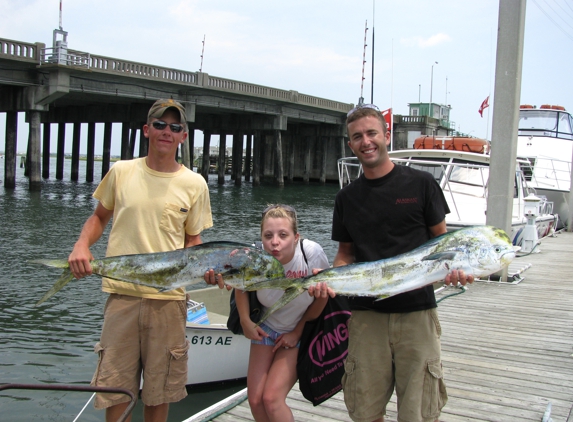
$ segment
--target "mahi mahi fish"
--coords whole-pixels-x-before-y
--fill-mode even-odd
[[[161,291],[165,291],[187,286],[203,281],[205,272],[212,269],[218,274],[222,274],[225,280],[233,284],[245,285],[272,279],[285,277],[284,268],[276,258],[259,248],[240,243],[215,241],[205,243],[191,247],[168,252],[116,256],[93,260],[91,264],[93,273],[108,278],[155,288]],[[63,273],[49,291],[37,302],[36,306],[47,300],[73,279],[67,260],[55,260],[41,259],[30,262],[63,269]]]
[[[301,294],[311,286],[319,282],[324,282],[337,294],[345,296],[362,296],[383,299],[402,293],[420,288],[432,283],[443,280],[453,269],[462,270],[467,274],[476,277],[484,277],[497,272],[509,265],[516,255],[516,251],[505,231],[491,226],[474,226],[443,234],[430,240],[412,251],[394,257],[371,262],[357,263],[322,270],[315,275],[294,279],[279,279],[260,282],[244,283],[225,280],[225,283],[246,291],[265,289],[278,289],[285,290],[285,294],[263,314],[258,324],[265,320],[270,314],[279,309]]]

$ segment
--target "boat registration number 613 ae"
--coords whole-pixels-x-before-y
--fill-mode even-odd
[[[230,346],[232,341],[232,336],[223,337],[223,336],[214,337],[210,336],[191,336],[190,343],[194,345],[213,345]]]

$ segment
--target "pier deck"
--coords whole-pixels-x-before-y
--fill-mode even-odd
[[[463,294],[445,300],[439,304],[442,338],[443,363],[449,400],[442,413],[439,421],[541,421],[551,405],[550,417],[555,422],[573,422],[573,274],[573,233],[563,233],[542,240],[539,253],[517,258],[518,263],[532,263],[531,267],[523,274],[524,279],[518,284],[490,282],[476,282]],[[316,408],[302,397],[297,384],[290,393],[287,400],[294,413],[295,421],[349,421],[341,392]],[[253,420],[247,400],[212,419],[218,422]],[[384,421],[396,422],[396,399],[393,395]],[[203,417],[187,421],[210,420]]]

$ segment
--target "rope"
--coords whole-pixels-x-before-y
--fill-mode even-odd
[[[79,413],[73,421],[74,422],[76,422],[81,415],[84,411],[88,405],[94,397],[96,393],[94,392],[90,398],[86,403]]]
[[[464,293],[469,289],[465,286],[463,286],[459,287],[460,291],[458,292],[447,295],[437,300],[436,303],[438,303],[447,298],[462,294],[463,293]]]

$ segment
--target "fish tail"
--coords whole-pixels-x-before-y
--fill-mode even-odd
[[[69,269],[70,268],[65,268],[62,274],[58,280],[54,284],[49,291],[47,291],[44,295],[34,306],[38,306],[47,300],[55,294],[60,290],[73,279],[73,275]]]
[[[38,264],[54,268],[58,268],[67,269],[69,268],[69,264],[67,260],[61,259],[39,259],[35,260],[28,261],[34,264]]]
[[[299,287],[294,287],[287,289],[278,301],[265,311],[265,312],[261,317],[256,326],[258,326],[268,318],[272,313],[286,305],[306,291],[302,286],[297,286]]]

